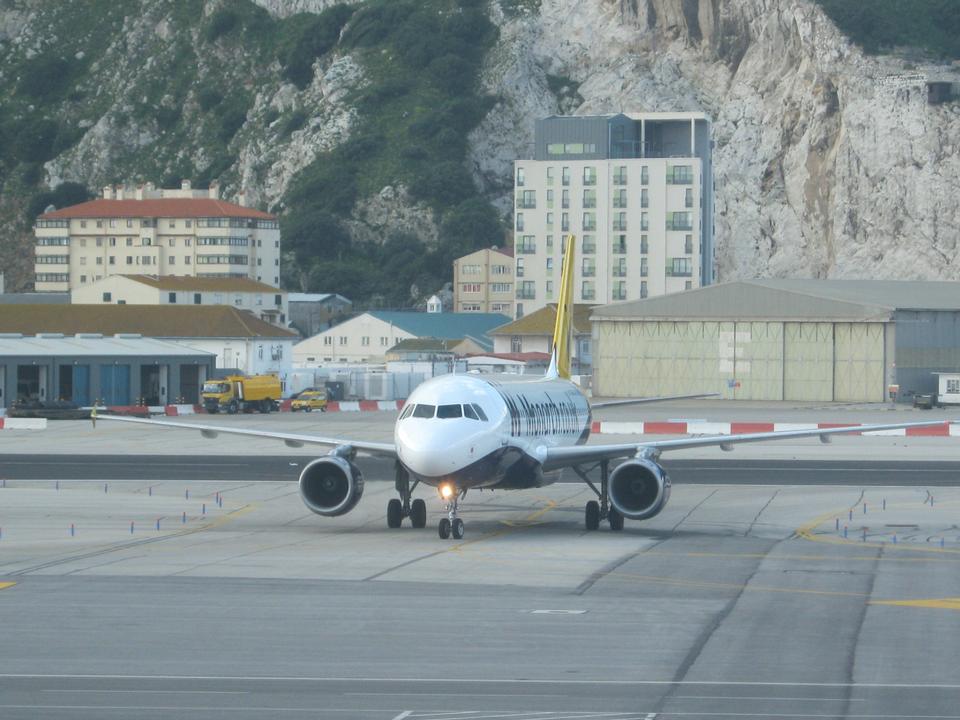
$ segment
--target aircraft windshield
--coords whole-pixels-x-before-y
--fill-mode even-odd
[[[435,406],[427,404],[417,404],[413,413],[413,417],[420,418],[434,418]]]
[[[439,405],[437,411],[437,418],[442,419],[446,419],[459,418],[463,416],[461,405],[457,404],[451,404],[447,405]]]

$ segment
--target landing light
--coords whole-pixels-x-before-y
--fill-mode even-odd
[[[454,494],[454,490],[452,486],[448,484],[444,484],[439,487],[440,494],[443,499],[448,499]]]

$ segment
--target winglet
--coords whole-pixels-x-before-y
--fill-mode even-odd
[[[562,265],[556,321],[553,337],[553,342],[551,362],[546,374],[547,378],[558,378],[569,379],[571,374],[570,349],[570,334],[573,312],[573,291],[574,251],[575,239],[573,235],[567,235],[566,240],[566,247]]]

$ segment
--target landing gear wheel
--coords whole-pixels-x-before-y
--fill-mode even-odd
[[[439,521],[438,532],[440,539],[448,539],[450,535],[451,531],[451,523],[448,518],[444,518]]]
[[[589,531],[594,531],[599,529],[600,519],[600,509],[598,501],[590,501],[586,503],[585,512],[585,528]]]
[[[413,500],[411,507],[410,514],[411,523],[414,528],[424,528],[426,524],[427,512],[425,501],[420,498]]]
[[[388,502],[387,511],[387,523],[389,528],[398,528],[401,526],[402,518],[402,505],[399,499],[394,498]]]
[[[464,536],[464,524],[461,518],[454,518],[452,525],[452,534],[455,539],[462,539]]]
[[[611,531],[619,531],[623,530],[624,524],[624,517],[618,511],[611,507],[609,511],[608,518]]]

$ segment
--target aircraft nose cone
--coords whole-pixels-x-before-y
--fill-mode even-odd
[[[418,431],[405,429],[397,435],[398,453],[403,464],[415,474],[426,477],[440,477],[458,470],[464,463],[463,453],[459,447],[459,443],[447,433],[431,432],[425,429]]]

